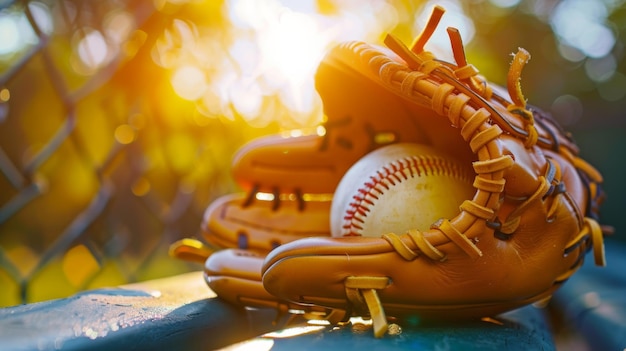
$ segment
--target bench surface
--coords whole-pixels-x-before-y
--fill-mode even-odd
[[[214,349],[240,343],[254,343],[258,346],[271,344],[271,350],[288,350],[296,347],[302,350],[326,350],[331,349],[358,350],[368,349],[405,350],[413,349],[430,350],[450,349],[479,350],[491,349],[554,350],[554,345],[543,311],[528,307],[511,312],[489,322],[479,322],[450,325],[413,326],[402,324],[400,333],[375,340],[366,320],[339,328],[307,324],[303,321],[286,324],[287,318],[278,318],[274,310],[238,308],[221,301],[205,284],[200,271],[183,275],[115,288],[86,291],[67,298],[0,309],[0,350],[169,350],[173,349],[200,350]]]
[[[230,346],[250,346],[254,349],[275,350],[327,350],[331,349],[356,350],[444,350],[448,349],[479,350],[556,350],[551,324],[544,310],[529,306],[501,315],[493,320],[441,325],[420,325],[406,321],[397,322],[400,332],[388,334],[379,339],[374,338],[369,323],[362,320],[340,327],[312,324],[291,316],[278,316],[274,310],[242,308],[223,302],[207,287],[200,271],[182,275],[112,288],[86,291],[67,298],[4,308],[0,309],[0,350],[200,350],[217,349]],[[622,246],[607,245],[608,268],[597,268],[588,262],[555,295],[552,305],[592,349],[623,349],[626,345],[626,275],[623,270],[626,265],[626,249]]]

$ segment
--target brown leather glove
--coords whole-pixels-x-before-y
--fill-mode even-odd
[[[410,118],[423,129],[422,134],[429,145],[455,155],[474,169],[474,196],[462,202],[456,215],[433,223],[429,228],[413,228],[402,233],[379,232],[362,236],[305,238],[283,245],[270,252],[263,265],[263,284],[267,291],[282,300],[345,310],[353,314],[372,317],[376,337],[386,333],[386,315],[443,320],[487,317],[528,304],[545,300],[581,266],[585,253],[592,248],[596,264],[604,266],[603,233],[598,221],[598,204],[602,201],[601,175],[578,156],[578,149],[570,137],[547,115],[526,105],[519,83],[522,68],[530,57],[523,48],[515,55],[508,74],[508,97],[478,75],[475,68],[467,63],[459,33],[454,28],[448,29],[456,64],[444,62],[423,49],[443,10],[437,7],[428,26],[410,49],[390,35],[384,42],[394,52],[359,42],[344,44],[329,54],[356,78],[352,89],[359,90],[360,101],[337,101],[348,114],[356,116],[366,113],[359,104],[374,101],[390,109],[410,111]],[[370,90],[358,84],[364,77],[386,89]],[[346,91],[350,91],[350,82],[343,82]],[[393,100],[396,105],[385,105]]]
[[[316,135],[287,138],[272,136],[254,141],[243,148],[234,160],[235,177],[249,195],[228,195],[215,201],[205,212],[204,238],[221,252],[188,238],[171,246],[174,256],[204,262],[206,282],[219,296],[234,303],[251,306],[273,306],[280,310],[299,309],[335,322],[353,315],[372,316],[377,337],[385,333],[386,314],[436,319],[481,318],[548,298],[582,263],[584,254],[593,247],[596,263],[604,265],[602,231],[597,223],[598,207],[602,199],[601,175],[579,157],[575,143],[542,111],[528,109],[519,87],[520,72],[528,57],[524,50],[517,53],[508,75],[509,98],[478,75],[476,69],[466,62],[458,31],[449,29],[456,64],[441,62],[423,48],[443,11],[437,7],[430,23],[410,50],[392,37],[387,38],[388,49],[357,42],[337,46],[323,59],[315,79],[328,119]],[[467,162],[475,172],[474,196],[459,204],[459,213],[427,228],[415,228],[403,233],[367,233],[370,237],[329,237],[330,196],[340,179],[352,164],[370,151],[395,142],[413,142],[428,145]]]

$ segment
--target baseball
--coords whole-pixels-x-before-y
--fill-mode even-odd
[[[472,182],[474,174],[468,161],[465,165],[448,155],[426,145],[399,143],[378,149],[366,155],[353,165],[344,176],[338,185],[334,195],[331,207],[331,232],[334,237],[351,236],[369,236],[378,237],[383,234],[391,233],[402,234],[411,229],[423,231],[430,229],[431,225],[441,218],[451,219],[460,212],[459,207],[464,200],[472,198],[475,192]]]

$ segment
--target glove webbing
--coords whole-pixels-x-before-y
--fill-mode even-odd
[[[580,267],[584,256],[582,252],[593,247],[596,264],[604,265],[603,236],[602,229],[594,219],[583,217],[573,198],[565,189],[559,165],[548,157],[544,175],[538,179],[538,186],[532,194],[524,198],[501,224],[496,216],[505,184],[504,172],[515,163],[512,157],[502,153],[496,140],[505,132],[522,139],[526,148],[532,148],[536,145],[555,151],[569,160],[587,181],[591,201],[600,201],[601,191],[598,185],[602,180],[598,172],[575,155],[577,149],[566,134],[559,132],[559,127],[539,111],[537,123],[548,136],[540,136],[535,126],[535,116],[526,107],[526,102],[520,87],[521,70],[531,56],[521,48],[515,56],[508,74],[507,85],[511,102],[494,93],[487,81],[478,75],[478,70],[467,62],[458,29],[449,28],[448,32],[457,66],[437,60],[432,54],[422,49],[437,25],[443,11],[441,7],[436,7],[427,26],[410,50],[391,35],[384,42],[404,60],[409,68],[387,57],[366,44],[358,43],[352,45],[351,50],[358,53],[385,84],[408,99],[424,106],[430,106],[437,114],[447,117],[452,124],[461,129],[461,135],[479,160],[472,163],[476,174],[473,185],[476,190],[474,197],[462,203],[457,217],[440,221],[427,231],[411,230],[401,236],[390,232],[382,236],[403,259],[410,261],[424,255],[435,261],[444,261],[448,256],[437,247],[452,242],[473,258],[480,257],[481,253],[476,245],[478,236],[493,228],[495,237],[505,240],[516,230],[526,209],[541,200],[547,204],[546,221],[553,221],[561,200],[568,202],[577,213],[581,230],[565,247],[564,256],[577,252],[577,259],[570,269],[555,279],[553,286],[543,293],[541,299],[548,299],[560,283],[566,280]],[[377,292],[393,282],[384,277],[349,277],[345,284],[346,295],[352,306],[361,310],[367,310],[372,317],[375,336],[380,337],[385,333],[387,324],[384,311]],[[497,103],[508,112],[519,116],[522,128],[508,120],[492,102]]]
[[[472,226],[477,219],[482,219],[489,223],[494,217],[497,206],[495,200],[504,187],[503,171],[514,163],[508,155],[502,155],[493,143],[503,132],[499,124],[490,124],[489,120],[498,121],[494,116],[493,109],[487,109],[476,96],[487,97],[491,92],[487,89],[476,89],[482,85],[475,79],[477,72],[474,68],[469,69],[460,49],[455,49],[455,59],[462,61],[462,67],[452,72],[454,76],[459,73],[466,74],[456,84],[448,79],[438,85],[429,80],[437,69],[450,71],[449,67],[433,59],[433,55],[425,51],[416,55],[395,38],[388,36],[386,42],[390,48],[407,61],[408,67],[418,71],[407,71],[406,67],[381,56],[372,56],[369,66],[378,66],[381,79],[389,85],[400,86],[400,92],[415,101],[430,105],[434,111],[447,117],[453,125],[461,127],[461,135],[469,144],[471,149],[480,159],[473,164],[477,175],[473,185],[478,190],[473,200],[466,200],[461,206],[461,215],[445,224],[446,231],[440,231],[449,239],[461,246],[462,250],[475,258],[480,251],[469,241],[470,233],[464,230]],[[529,59],[528,53],[521,48],[514,58],[508,78],[509,91],[513,102],[506,107],[508,111],[521,115],[526,127],[525,147],[530,147],[536,143],[539,137],[536,130],[532,113],[526,109],[526,103],[519,85],[519,77],[523,66]],[[523,211],[539,198],[551,194],[555,186],[552,182],[553,176],[539,177],[539,185],[534,193],[523,201],[507,218],[503,224],[497,224],[498,231],[505,235],[513,233],[517,229]],[[572,155],[567,148],[561,146],[558,150],[565,154],[577,168],[587,174],[595,181],[602,181],[596,171],[581,159]],[[419,232],[419,242],[427,241],[428,245],[417,246],[420,250],[424,248],[433,259],[441,260],[446,255],[432,254],[434,245],[423,236],[434,237],[417,231],[411,235],[414,239]],[[401,240],[392,240],[394,233],[385,237],[402,256],[408,259],[413,256]],[[578,209],[567,192],[561,191],[554,195],[562,195]],[[548,221],[556,209],[556,200],[548,210]],[[458,90],[461,80],[471,87]],[[596,254],[596,262],[602,262],[601,254]],[[462,48],[458,38],[452,44]],[[597,246],[602,246],[601,240],[595,239]],[[555,166],[553,162],[548,161],[549,169]],[[581,235],[577,242],[584,240],[585,235]],[[449,33],[459,33],[453,29],[449,29]],[[600,238],[598,234],[591,238]],[[473,94],[467,95],[468,89]],[[440,240],[432,239],[439,244]]]
[[[389,33],[383,42],[406,62],[406,67],[385,57],[381,57],[369,63],[374,66],[382,61],[387,61],[392,67],[381,66],[380,75],[382,80],[402,87],[401,92],[411,99],[424,103],[432,102],[434,110],[441,115],[445,115],[442,110],[435,108],[436,101],[432,93],[438,86],[418,85],[427,78],[439,80],[453,86],[459,92],[471,97],[473,104],[488,110],[491,118],[509,133],[525,139],[525,146],[530,147],[539,142],[545,146],[552,146],[556,141],[539,136],[534,125],[534,119],[532,113],[525,108],[525,102],[519,84],[521,69],[525,63],[525,50],[520,48],[508,74],[509,89],[517,93],[511,99],[516,102],[502,106],[511,112],[521,115],[525,127],[521,128],[512,123],[493,106],[488,101],[492,93],[487,83],[478,78],[472,79],[478,72],[475,68],[464,66],[460,68],[451,64],[436,60],[434,55],[427,51],[416,53],[410,50],[398,39]],[[404,76],[399,81],[393,82],[397,77],[398,73],[412,75],[407,82],[402,82]],[[462,51],[462,44],[452,40],[453,50]],[[506,102],[504,98],[498,98],[498,102]],[[461,78],[457,76],[457,72],[461,73]],[[407,66],[412,72],[406,71]],[[460,44],[460,48],[454,46]]]
[[[460,207],[460,213],[452,220],[445,219],[436,224],[428,231],[410,230],[401,237],[391,232],[382,236],[398,254],[406,260],[415,260],[421,253],[433,260],[444,261],[447,255],[436,247],[451,241],[473,258],[481,257],[481,253],[475,243],[478,235],[499,225],[494,232],[506,238],[516,230],[520,223],[521,215],[530,206],[541,198],[551,197],[547,212],[547,221],[552,220],[558,207],[557,197],[562,196],[579,212],[579,208],[561,183],[561,173],[557,163],[548,159],[544,176],[540,177],[537,189],[512,211],[501,225],[497,219],[496,214],[500,205],[500,195],[504,190],[505,183],[504,172],[515,163],[512,157],[503,154],[496,141],[504,131],[523,139],[525,148],[531,148],[538,144],[543,147],[550,148],[569,158],[578,170],[586,174],[591,180],[589,187],[594,200],[598,192],[594,186],[602,180],[598,172],[571,153],[569,149],[560,144],[559,136],[540,119],[541,126],[546,130],[548,137],[540,136],[536,128],[533,113],[526,108],[526,102],[520,87],[520,78],[522,69],[530,58],[529,53],[520,48],[512,62],[507,81],[507,87],[512,103],[494,94],[488,83],[478,75],[478,70],[467,62],[459,31],[453,27],[448,30],[454,56],[457,66],[437,60],[432,53],[422,50],[425,44],[434,31],[444,10],[437,5],[427,25],[410,50],[401,42],[389,34],[384,43],[406,62],[408,68],[366,45],[357,44],[352,48],[366,59],[370,68],[378,74],[383,83],[410,100],[432,108],[437,114],[447,117],[454,126],[461,128],[461,135],[478,158],[473,164],[476,175],[473,185],[476,190],[473,199],[464,201]],[[345,282],[346,295],[352,304],[368,310],[373,319],[375,336],[380,337],[385,333],[386,325],[385,315],[376,290],[385,289],[390,282],[384,277],[351,277]],[[565,256],[578,249],[584,250],[593,245],[596,264],[604,264],[604,259],[602,230],[596,221],[577,214],[582,223],[580,234],[566,245]],[[557,278],[551,290],[545,292],[545,298],[549,297],[559,283],[569,278],[582,264],[583,255],[579,253],[577,262],[566,272]],[[490,101],[495,101],[508,111],[521,117],[522,129],[503,116]]]
[[[401,42],[389,34],[385,41],[388,47],[404,59],[411,71],[407,71],[405,66],[392,61],[382,55],[368,53],[370,66],[378,71],[382,80],[389,85],[400,87],[400,92],[410,98],[431,106],[436,113],[447,116],[453,125],[461,126],[461,135],[469,144],[472,151],[478,155],[479,161],[474,162],[474,168],[477,174],[474,184],[477,190],[473,200],[467,200],[461,210],[461,214],[451,221],[446,219],[436,224],[426,236],[432,237],[436,230],[445,237],[435,241],[450,240],[472,257],[479,257],[483,254],[470,239],[467,230],[480,218],[485,221],[493,219],[495,212],[499,206],[498,199],[504,184],[503,171],[513,164],[512,157],[502,154],[494,141],[503,133],[498,124],[489,125],[489,120],[494,118],[494,111],[484,98],[491,96],[491,89],[478,87],[489,87],[486,83],[476,78],[478,71],[466,61],[460,36],[457,29],[448,29],[456,61],[459,65],[456,71],[436,60],[433,54],[422,49],[436,27],[444,10],[440,7],[435,7],[427,25],[410,50]],[[428,255],[441,260],[446,256],[433,252],[434,245],[419,231],[414,231],[412,237],[417,246],[426,250]],[[523,63],[514,65],[511,81],[518,83]],[[525,112],[525,104],[520,91],[512,105]],[[399,245],[401,249],[407,257],[412,255],[405,245]],[[478,109],[470,106],[470,102],[475,102],[478,98],[481,102]],[[444,83],[437,84],[431,81],[433,75],[441,79]],[[536,141],[531,138],[526,138],[528,146]],[[526,126],[527,131],[535,128]],[[457,78],[457,71],[461,78]]]
[[[477,175],[473,184],[477,190],[473,200],[466,200],[461,208],[461,214],[451,221],[446,219],[435,224],[432,229],[425,234],[416,230],[409,231],[407,235],[422,253],[433,259],[444,260],[445,256],[426,236],[437,238],[437,232],[444,234],[439,238],[439,242],[451,241],[473,258],[481,257],[482,253],[468,235],[470,229],[478,219],[485,221],[492,218],[499,205],[499,195],[504,189],[504,170],[510,167],[514,162],[510,156],[503,155],[494,140],[503,133],[498,125],[489,125],[488,118],[494,118],[494,113],[490,113],[491,105],[482,99],[482,108],[475,109],[469,105],[473,97],[492,93],[489,88],[472,90],[482,85],[474,78],[478,72],[466,63],[462,43],[454,51],[457,61],[463,62],[459,70],[463,80],[471,84],[469,89],[455,77],[455,72],[438,62],[431,53],[423,51],[423,47],[437,25],[443,13],[443,8],[436,6],[426,27],[413,45],[411,52],[401,42],[389,35],[386,40],[387,45],[406,61],[413,72],[406,72],[405,67],[379,55],[370,56],[370,67],[378,65],[381,78],[385,83],[400,87],[400,91],[408,97],[431,105],[435,112],[448,117],[453,124],[462,127],[462,135],[479,159],[473,166]],[[345,283],[346,295],[352,305],[367,309],[372,317],[375,337],[381,337],[386,331],[386,317],[375,289],[385,289],[390,281],[385,277],[349,277]],[[409,260],[415,259],[419,254],[408,247],[396,234],[390,233],[383,236],[400,255]],[[461,43],[457,30],[452,30],[450,35],[453,45]],[[444,84],[435,84],[426,79],[433,75],[443,78]],[[472,95],[462,93],[467,90],[471,91]],[[534,129],[532,125],[525,130]],[[535,140],[528,138],[534,145]],[[453,95],[457,91],[461,92]]]

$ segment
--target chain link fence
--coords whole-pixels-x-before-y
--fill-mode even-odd
[[[149,1],[79,1],[51,2],[1,1],[0,46],[0,128],[0,306],[44,300],[68,295],[85,289],[171,275],[197,268],[167,257],[168,244],[178,239],[199,234],[202,213],[213,197],[235,190],[228,171],[232,153],[246,138],[245,126],[200,117],[188,103],[177,98],[165,82],[166,71],[154,66],[150,50],[167,29],[176,13],[185,7],[163,3],[160,9]],[[9,42],[12,28],[18,30],[19,42]]]
[[[230,162],[237,148],[253,137],[298,128],[312,128],[322,121],[321,105],[313,87],[314,71],[323,52],[338,35],[356,30],[362,40],[374,40],[394,18],[395,9],[384,1],[346,2],[339,17],[334,2],[305,1],[302,12],[329,12],[329,17],[318,15],[317,20],[338,24],[334,36],[321,43],[310,18],[281,5],[278,1],[118,0],[101,1],[67,0],[0,1],[0,306],[52,299],[88,289],[172,275],[201,267],[167,257],[169,244],[183,237],[200,236],[203,211],[215,197],[238,190],[231,177]],[[279,26],[265,31],[268,24]]]

